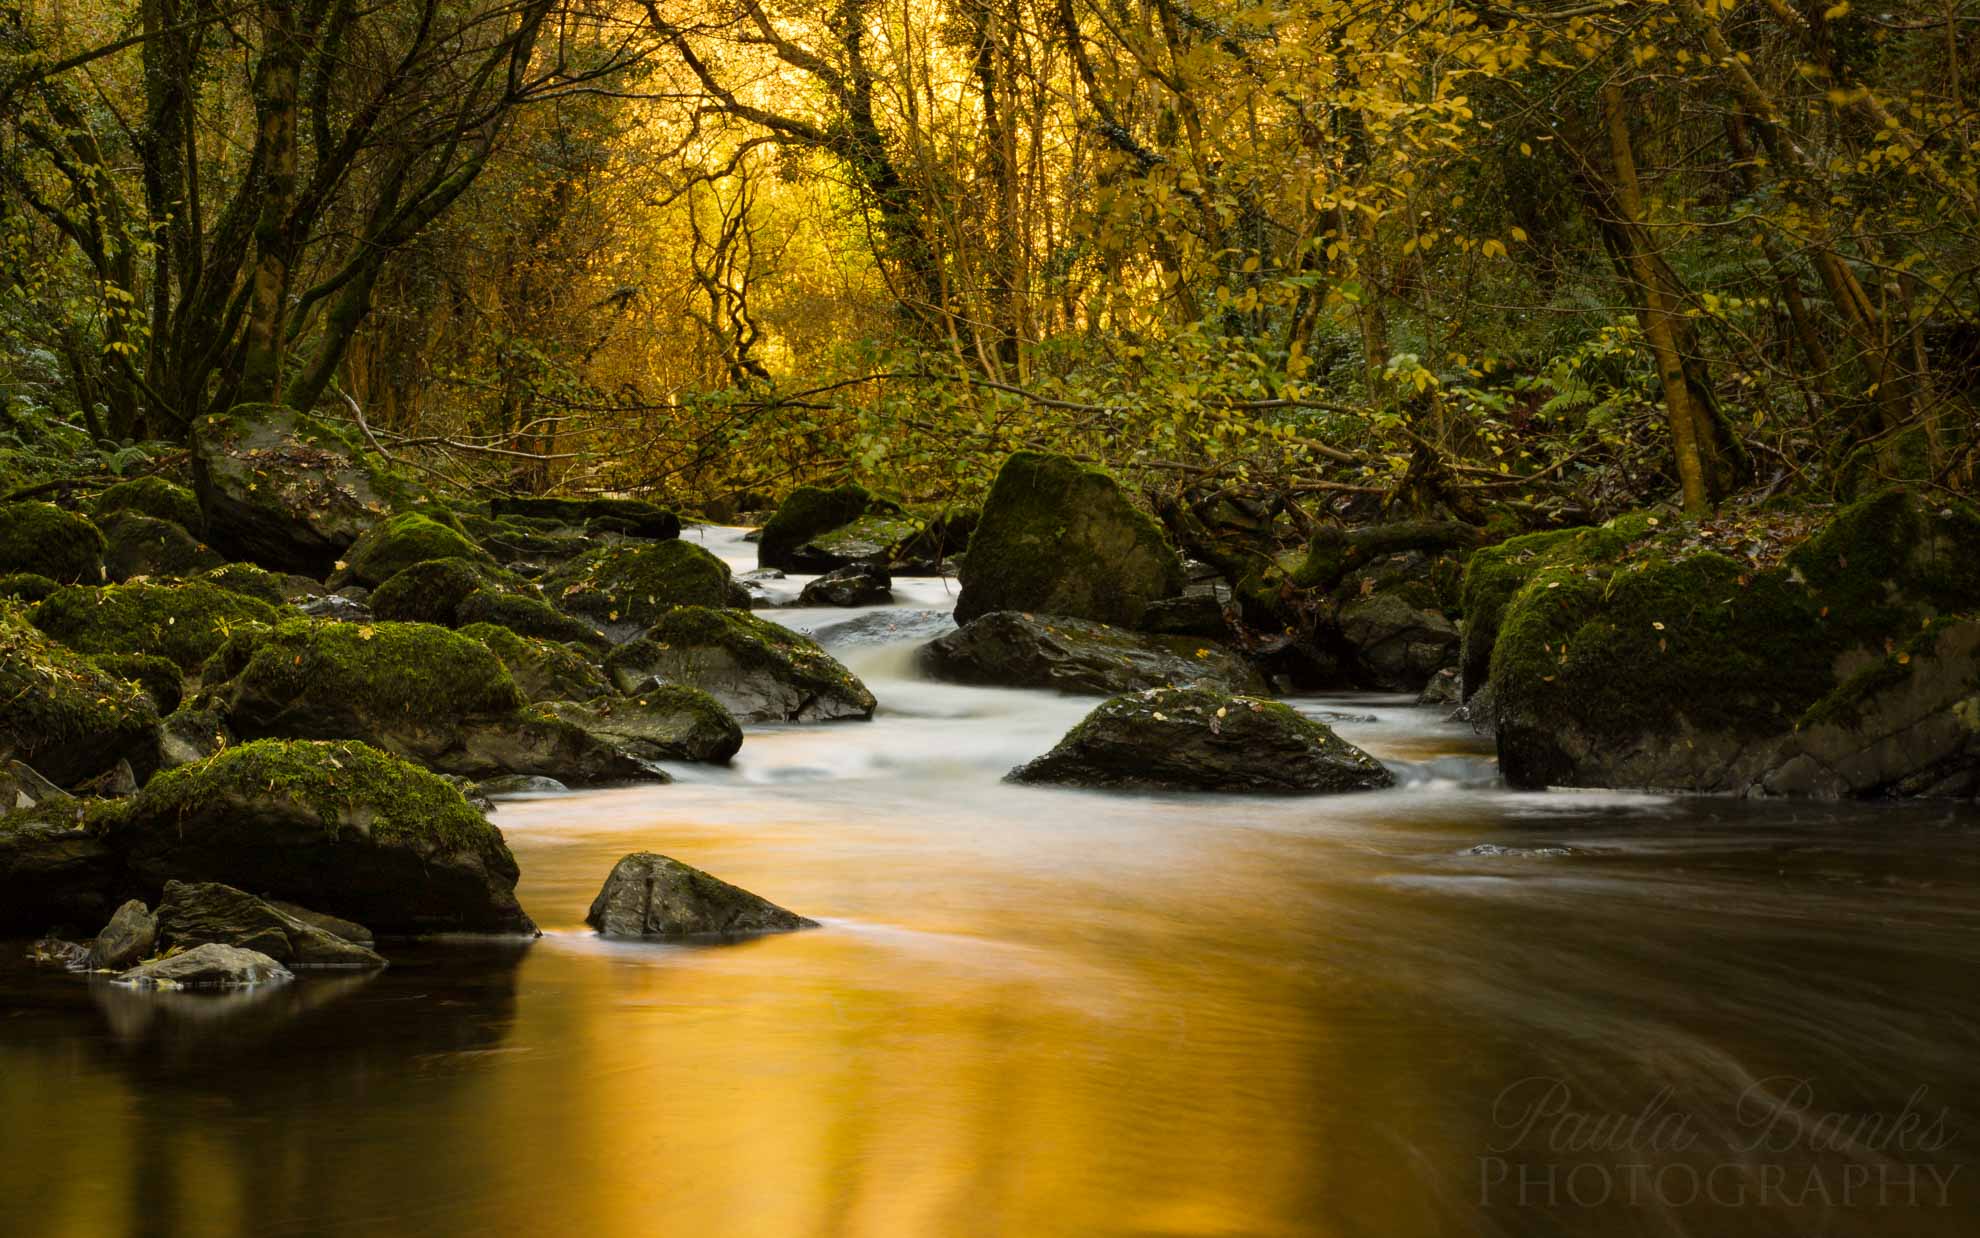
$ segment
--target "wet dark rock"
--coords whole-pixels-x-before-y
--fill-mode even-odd
[[[187,708],[173,713],[161,722],[158,729],[158,768],[169,769],[199,761],[213,755],[235,741],[218,711]]]
[[[798,606],[826,606],[847,608],[890,604],[893,600],[891,588],[892,578],[884,566],[857,565],[838,568],[804,585],[797,601]]]
[[[701,871],[654,852],[638,852],[619,860],[587,914],[587,923],[603,935],[629,937],[719,937],[787,931],[817,926],[814,922]]]
[[[532,794],[563,793],[569,791],[568,787],[555,779],[537,776],[507,775],[486,780],[476,785],[477,792],[484,797],[492,797]]]
[[[827,649],[853,649],[882,645],[922,642],[953,632],[956,628],[952,614],[947,611],[891,607],[804,629],[806,633]]]
[[[154,777],[124,811],[96,831],[125,858],[131,873],[144,889],[159,890],[170,880],[218,882],[311,907],[394,934],[452,931],[531,933],[535,929],[514,898],[517,867],[500,833],[444,779],[360,743],[257,741]]]
[[[296,609],[307,617],[335,622],[354,623],[367,623],[375,618],[372,608],[364,602],[338,594],[326,594],[307,598],[295,603]]]
[[[87,971],[90,966],[90,946],[85,943],[52,937],[44,937],[33,942],[27,958],[36,967],[62,968],[69,971]]]
[[[702,690],[677,684],[650,683],[629,694],[606,697],[586,702],[557,702],[545,706],[557,716],[639,760],[727,763],[740,748],[744,737],[740,725],[717,700]]]
[[[850,568],[866,568],[885,574],[889,566],[901,560],[902,550],[922,531],[919,523],[905,515],[890,511],[867,515],[808,540],[789,555],[785,563],[791,570],[803,573],[829,573]]]
[[[1332,793],[1389,787],[1395,779],[1382,764],[1320,724],[1277,702],[1197,688],[1164,688],[1118,696],[1101,704],[1048,753],[1010,772],[1010,781],[1098,788],[1267,793]]]
[[[376,952],[283,911],[270,903],[231,886],[216,882],[166,881],[156,915],[157,938],[169,949],[215,943],[256,951],[288,966],[374,968],[386,965]]]
[[[353,944],[369,948],[374,944],[374,936],[370,929],[355,922],[306,908],[291,902],[270,899],[266,900],[271,907],[293,918]]]
[[[1415,703],[1420,706],[1455,707],[1460,703],[1459,677],[1456,667],[1445,667],[1437,672],[1422,689]]]
[[[738,611],[683,606],[667,613],[641,638],[612,651],[604,669],[623,693],[637,693],[651,680],[689,685],[708,693],[741,722],[803,722],[870,718],[877,704],[872,695],[856,677],[814,641],[775,624]]]
[[[1150,603],[1144,612],[1139,625],[1140,630],[1155,634],[1221,640],[1230,638],[1232,630],[1225,614],[1225,599],[1219,597],[1216,590],[1191,586],[1189,591],[1179,597],[1158,599]]]
[[[993,611],[1017,611],[1089,619],[1131,628],[1139,623],[1150,602],[1179,594],[1185,585],[1181,561],[1154,519],[1134,506],[1111,475],[1062,456],[1026,451],[1008,457],[991,489],[963,562],[956,618],[961,624]]]
[[[1459,655],[1460,636],[1457,627],[1438,610],[1416,607],[1396,592],[1379,592],[1343,606],[1338,621],[1343,640],[1353,652],[1359,680],[1369,686],[1390,690],[1418,690],[1441,668],[1452,664]]]
[[[210,541],[230,557],[247,559],[269,569],[323,578],[352,544],[398,501],[412,498],[412,486],[346,433],[298,411],[279,405],[252,405],[194,419],[192,439],[194,480]]]
[[[292,981],[294,975],[264,953],[210,942],[182,953],[148,962],[124,972],[117,983],[143,988],[233,988]]]
[[[537,496],[497,497],[491,501],[491,510],[496,517],[513,516],[551,519],[569,526],[604,524],[623,535],[654,540],[678,539],[682,526],[679,517],[673,512],[643,500],[606,498],[578,499]]]
[[[88,955],[88,967],[99,970],[125,971],[153,953],[158,937],[158,920],[142,900],[131,899],[122,904],[95,938]]]
[[[48,800],[32,808],[0,815],[0,937],[42,932],[57,925],[85,932],[103,923],[117,904],[124,874],[116,851],[85,826],[89,807],[84,802],[65,798]]]
[[[1011,687],[1053,688],[1064,692],[1109,695],[1171,685],[1199,684],[1230,692],[1263,693],[1267,688],[1261,674],[1241,656],[1214,642],[1133,632],[1093,621],[1001,611],[979,616],[957,631],[933,641],[922,650],[923,664],[932,676],[954,682]]]
[[[819,537],[845,527],[867,516],[899,517],[900,507],[854,483],[831,488],[803,486],[790,493],[757,535],[759,565],[793,571],[821,571],[847,565],[850,559],[821,560],[817,552],[801,563],[798,551]],[[880,565],[885,567],[886,548],[879,549]]]

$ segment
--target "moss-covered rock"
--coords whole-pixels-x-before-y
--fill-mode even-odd
[[[435,625],[404,623],[351,624],[293,621],[230,643],[208,663],[203,675],[230,726],[244,738],[357,739],[442,772],[472,778],[521,773],[553,777],[570,785],[642,778],[646,767],[555,717],[525,709],[526,700],[500,659],[482,642]]]
[[[157,734],[158,768],[169,769],[203,760],[234,744],[236,740],[217,709],[184,705],[160,721]]]
[[[663,540],[678,538],[682,524],[676,514],[645,500],[613,498],[576,499],[541,496],[515,496],[494,498],[490,506],[495,517],[511,516],[538,519],[569,526],[608,525],[611,531],[644,539]]]
[[[457,557],[430,560],[412,564],[395,573],[376,588],[367,601],[376,617],[382,620],[429,623],[455,627],[459,605],[469,596],[494,584],[491,573],[485,564]]]
[[[982,616],[923,647],[922,662],[934,677],[957,682],[1012,687],[1054,688],[1063,692],[1109,696],[1153,687],[1198,684],[1230,692],[1265,693],[1264,678],[1246,660],[1221,645],[1192,638],[1148,635],[1089,621],[1001,611]]]
[[[222,588],[275,607],[280,607],[290,600],[290,589],[283,578],[251,564],[243,563],[229,563],[202,573],[200,578]]]
[[[1460,678],[1463,695],[1467,700],[1483,688],[1489,675],[1491,654],[1505,607],[1537,568],[1543,556],[1553,548],[1584,532],[1576,528],[1526,534],[1474,552],[1466,563],[1460,605],[1464,620],[1460,661]]]
[[[180,666],[168,658],[152,654],[132,653],[97,655],[93,660],[106,672],[138,683],[152,701],[157,712],[161,717],[177,710],[183,695],[183,676]]]
[[[347,552],[344,573],[348,580],[374,590],[398,572],[419,563],[447,558],[492,565],[492,559],[460,530],[424,512],[404,512],[384,520],[361,535]]]
[[[242,405],[226,413],[197,417],[192,428],[193,473],[209,541],[233,558],[247,559],[269,569],[324,578],[357,538],[393,508],[417,501],[419,489],[349,435],[311,416],[277,405]]]
[[[91,505],[91,514],[99,522],[105,522],[116,513],[129,512],[176,524],[190,533],[197,534],[203,529],[203,516],[195,494],[189,489],[161,477],[150,476],[117,483],[99,494]]]
[[[600,669],[581,650],[564,643],[524,635],[506,627],[488,623],[476,623],[459,629],[462,635],[482,642],[499,658],[524,695],[531,702],[565,701],[582,702],[609,694],[611,686]]]
[[[384,935],[444,931],[534,932],[513,893],[518,869],[501,835],[449,782],[362,743],[260,741],[225,750],[210,759],[159,774],[142,790],[126,814],[105,824],[101,833],[125,854],[135,878],[154,894],[170,879],[216,881],[357,921]]]
[[[649,684],[636,695],[604,697],[586,702],[564,701],[545,706],[560,718],[606,740],[635,758],[647,761],[681,761],[727,764],[742,744],[743,732],[734,717],[706,692],[679,684]]]
[[[1639,786],[1734,792],[1764,785],[1813,709],[1839,689],[1855,667],[1939,614],[1980,608],[1980,517],[1970,507],[1887,492],[1847,508],[1772,565],[1761,565],[1708,548],[1717,541],[1683,525],[1632,538],[1577,535],[1547,549],[1503,613],[1490,666],[1502,772],[1513,785]]]
[[[1013,454],[1002,467],[988,497],[961,570],[957,620],[964,623],[990,611],[1013,610],[1089,619],[1124,627],[1135,627],[1150,601],[1180,593],[1185,583],[1180,559],[1153,518],[1133,506],[1111,475],[1061,456],[1029,451]]]
[[[94,583],[102,579],[105,542],[97,527],[85,518],[43,501],[20,501],[0,504],[0,573],[32,573],[64,583]]]
[[[731,570],[720,559],[694,543],[674,540],[650,544],[625,543],[589,551],[552,572],[542,584],[559,608],[608,630],[636,630],[649,625],[674,606],[723,607],[730,598]]]
[[[863,516],[808,539],[785,557],[788,570],[807,573],[828,573],[847,568],[866,568],[884,571],[903,559],[907,549],[923,532],[922,522],[905,514],[882,512]],[[928,564],[916,564],[925,571]]]
[[[850,482],[830,489],[810,486],[798,487],[783,501],[761,531],[758,546],[759,566],[788,570],[830,570],[830,567],[802,567],[797,551],[812,540],[868,516],[899,517],[900,506]],[[918,525],[905,530],[911,535]],[[837,562],[829,566],[845,566]]]
[[[111,581],[122,582],[138,578],[191,576],[221,566],[222,557],[176,523],[128,512],[111,517],[103,527],[106,544],[104,555],[105,576]]]
[[[188,671],[198,666],[225,642],[229,634],[248,625],[275,623],[278,613],[268,605],[206,581],[167,583],[136,582],[97,588],[72,587],[56,592],[37,606],[33,615],[35,626],[73,648],[89,654],[147,653],[165,657]]]
[[[692,606],[669,611],[641,638],[613,650],[606,660],[606,672],[622,693],[640,695],[654,682],[686,684],[706,692],[744,722],[791,722],[870,718],[877,702],[856,677],[812,640],[775,624],[738,611]]]
[[[136,682],[109,673],[84,656],[49,639],[11,608],[0,606],[0,757],[17,757],[58,784],[71,787],[114,768],[127,759],[135,770],[148,771],[154,763],[153,752],[157,715],[151,700]]]
[[[485,589],[465,597],[456,610],[455,621],[463,627],[487,624],[507,628],[521,635],[594,649],[600,652],[610,644],[591,626],[558,610],[540,598]]]
[[[1013,782],[1107,788],[1264,793],[1320,793],[1374,789],[1392,785],[1394,776],[1373,757],[1338,737],[1329,728],[1278,702],[1200,688],[1158,688],[1114,697],[1097,707],[1049,752],[1010,773]]]
[[[60,583],[48,577],[34,573],[17,573],[0,576],[0,600],[9,599],[28,603],[39,602],[63,587]]]
[[[86,827],[87,805],[73,799],[53,799],[33,807],[0,814],[0,937],[26,936],[59,929],[79,936],[95,932],[116,907],[124,882],[123,864],[114,849]]]

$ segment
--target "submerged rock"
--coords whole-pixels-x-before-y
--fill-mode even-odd
[[[217,943],[259,952],[280,963],[300,967],[378,968],[387,962],[371,950],[234,887],[216,882],[166,881],[155,919],[156,934],[168,948]]]
[[[97,970],[124,971],[151,954],[158,939],[158,920],[142,900],[131,899],[120,906],[94,940],[88,958],[88,966]]]
[[[892,579],[885,566],[862,565],[837,568],[806,584],[801,591],[797,602],[798,606],[826,606],[847,608],[890,604],[893,600]]]
[[[124,972],[118,979],[118,983],[147,988],[230,988],[293,981],[293,974],[265,954],[222,944],[204,944],[182,953],[148,962]]]
[[[1264,693],[1267,686],[1258,671],[1242,657],[1221,645],[1196,639],[1142,634],[1091,621],[1000,611],[978,617],[954,633],[939,638],[923,648],[923,664],[934,677],[954,682],[1011,687],[1051,688],[1070,693],[1112,695],[1160,686],[1199,684],[1230,692]]]
[[[743,612],[683,606],[667,613],[641,638],[611,652],[605,668],[622,692],[637,693],[651,680],[690,685],[709,694],[740,721],[797,722],[871,718],[877,702],[857,678],[813,640]]]
[[[534,927],[515,899],[517,867],[499,831],[443,779],[360,743],[258,741],[227,750],[202,762],[158,774],[101,833],[125,855],[132,875],[153,890],[171,880],[220,882],[313,907],[393,934],[453,931],[534,932]]]
[[[1010,772],[1009,781],[1099,788],[1277,793],[1327,793],[1375,789],[1393,785],[1393,776],[1379,761],[1283,703],[1195,688],[1161,688],[1115,697],[1098,706],[1050,752]]]
[[[956,617],[961,624],[994,611],[1011,610],[1088,619],[1130,628],[1138,624],[1150,602],[1179,594],[1185,585],[1181,560],[1154,519],[1134,506],[1111,475],[1061,456],[1024,450],[1007,458],[993,485],[963,561]]]
[[[585,918],[596,931],[608,936],[651,937],[729,936],[786,931],[817,926],[815,922],[701,871],[654,852],[628,854],[616,864]]]
[[[194,478],[210,541],[232,557],[248,559],[266,568],[323,578],[357,538],[379,520],[394,502],[411,499],[414,487],[348,435],[304,413],[280,405],[244,405],[225,413],[197,417],[192,428]]]
[[[570,790],[567,785],[555,779],[537,776],[505,775],[479,782],[474,789],[476,794],[488,798],[514,795],[564,793]]]

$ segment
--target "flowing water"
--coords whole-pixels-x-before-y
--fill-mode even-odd
[[[1044,693],[944,686],[916,676],[911,649],[947,625],[952,585],[914,579],[885,611],[762,610],[822,636],[881,700],[872,723],[753,729],[732,768],[679,767],[677,783],[510,800],[495,814],[522,866],[521,898],[546,932],[535,944],[429,943],[394,950],[391,970],[238,996],[142,995],[0,959],[0,1234],[1026,1235],[1971,1234],[1980,1227],[1980,825],[1971,808],[1805,805],[1612,793],[1512,793],[1496,787],[1488,742],[1392,697],[1299,700],[1400,772],[1395,790],[1334,798],[1136,796],[1005,786],[1002,773],[1048,747],[1093,703]],[[615,860],[638,849],[660,850],[823,921],[822,929],[712,947],[609,943],[584,928],[584,911]],[[755,564],[737,530],[691,532],[742,570]]]

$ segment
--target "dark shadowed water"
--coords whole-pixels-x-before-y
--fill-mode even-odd
[[[1322,799],[1131,797],[1003,786],[1002,772],[1048,747],[1092,702],[921,681],[908,654],[948,606],[941,581],[915,581],[886,616],[770,611],[783,621],[819,627],[883,703],[872,724],[753,731],[731,770],[681,768],[678,784],[504,802],[496,816],[523,866],[522,900],[547,934],[528,947],[455,941],[389,949],[396,966],[375,978],[311,979],[245,996],[145,995],[24,966],[24,943],[0,943],[0,1234],[1471,1235],[1969,1234],[1980,1231],[1980,814],[1942,807],[1830,806],[1495,788],[1487,745],[1427,712],[1384,697],[1302,701],[1404,775],[1393,791]],[[657,849],[822,920],[823,929],[724,947],[605,944],[583,928],[584,910],[616,858]],[[750,551],[717,530],[709,544],[746,567]]]

